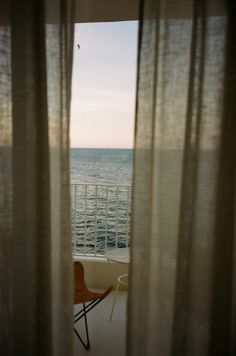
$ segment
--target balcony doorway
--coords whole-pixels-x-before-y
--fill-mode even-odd
[[[78,259],[84,264],[85,276],[89,289],[104,289],[111,285],[116,286],[117,277],[128,272],[128,263],[109,263],[106,257],[109,251],[115,249],[122,251],[130,247],[130,226],[132,191],[133,148],[136,84],[138,21],[121,21],[117,22],[75,24],[75,32],[72,85],[71,126],[70,134],[71,148],[71,179],[72,243],[74,260]],[[98,309],[89,315],[89,324],[91,343],[90,354],[96,356],[112,353],[121,356],[125,354],[126,306],[128,289],[125,285],[121,285],[112,315],[111,312],[114,299],[114,292],[106,298]],[[75,352],[82,355],[84,351],[82,345],[75,339]]]

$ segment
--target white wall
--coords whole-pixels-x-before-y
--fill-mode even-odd
[[[116,280],[117,276],[122,275],[120,274],[128,273],[128,265],[124,264],[113,263],[109,263],[106,259],[95,258],[79,257],[75,257],[74,260],[78,260],[83,263],[85,274],[85,278],[87,287],[92,288],[98,288],[105,289],[111,285],[116,286]],[[128,289],[124,286],[120,286],[120,289]]]

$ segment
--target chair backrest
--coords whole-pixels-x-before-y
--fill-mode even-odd
[[[112,288],[113,287],[110,287],[104,291],[103,292],[99,292],[91,291],[87,288],[84,277],[84,269],[82,263],[78,261],[77,261],[75,262],[74,263],[74,304],[85,303],[94,300],[98,299],[102,300],[103,299],[111,292]]]
[[[84,277],[84,269],[82,263],[78,261],[77,261],[75,262],[74,263],[74,287],[77,292],[82,292],[87,291],[87,288]]]

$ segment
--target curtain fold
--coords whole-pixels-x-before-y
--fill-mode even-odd
[[[0,121],[0,183],[0,266],[1,270],[0,293],[1,324],[0,329],[0,353],[6,355],[72,355],[72,318],[73,292],[69,186],[69,128],[70,90],[72,59],[73,31],[73,1],[58,0],[42,1],[27,0],[22,2],[13,0],[1,2],[0,9],[0,104],[1,108]]]
[[[235,306],[236,269],[235,203],[236,132],[235,105],[236,76],[235,65],[235,5],[229,1],[190,0],[166,1],[144,0],[141,7],[135,143],[131,270],[129,307],[127,355],[235,355],[236,349]]]

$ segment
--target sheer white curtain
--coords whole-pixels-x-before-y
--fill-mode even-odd
[[[235,226],[236,216],[235,205],[236,129],[236,56],[235,5],[229,1],[185,0],[144,0],[142,4],[140,32],[135,153],[132,245],[128,332],[128,355],[157,355],[162,356],[175,355],[236,355],[236,245]]]
[[[72,262],[70,231],[69,172],[68,168],[70,86],[73,34],[73,1],[65,0],[35,0],[13,1],[2,0],[0,4],[0,270],[0,355],[72,355],[72,307],[73,303]]]

